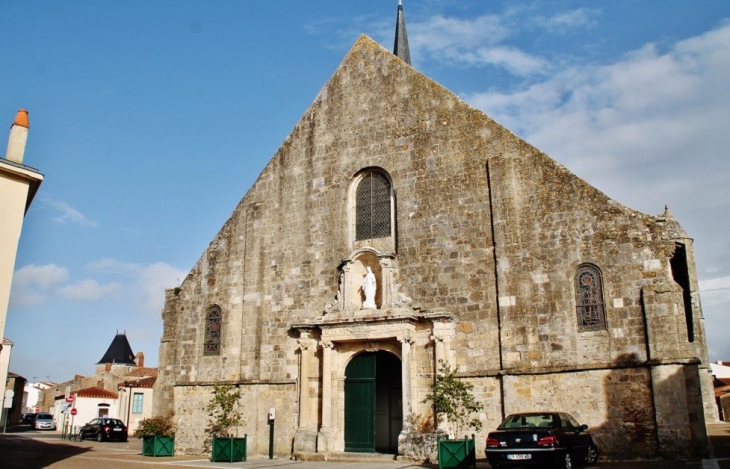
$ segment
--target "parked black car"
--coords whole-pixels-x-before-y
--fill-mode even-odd
[[[124,442],[128,440],[128,431],[127,427],[121,420],[112,418],[95,418],[79,429],[79,440],[83,440],[88,437],[95,438],[98,442],[109,440],[116,440]]]
[[[33,424],[37,414],[35,413],[28,413],[24,414],[22,419],[22,423],[28,423]]]
[[[541,467],[550,466],[569,469],[578,464],[594,464],[597,460],[598,452],[591,436],[587,431],[587,425],[581,425],[569,414],[562,412],[533,412],[508,415],[495,431],[489,433],[486,442],[485,452],[490,465],[495,469],[514,467]]]

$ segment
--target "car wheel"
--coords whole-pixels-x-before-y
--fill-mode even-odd
[[[598,458],[598,453],[597,449],[595,445],[591,443],[588,447],[585,462],[587,465],[591,465],[596,463]]]
[[[102,432],[100,430],[97,434],[97,436],[96,440],[99,442],[105,441],[104,440],[104,436]]]
[[[564,469],[572,469],[572,461],[571,456],[569,448],[565,453],[563,463],[560,467]]]

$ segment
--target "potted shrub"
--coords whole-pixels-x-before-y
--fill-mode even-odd
[[[475,415],[483,409],[482,404],[476,401],[473,395],[473,385],[456,378],[456,371],[451,369],[449,365],[440,359],[439,363],[440,367],[430,392],[423,402],[431,401],[434,413],[437,419],[445,419],[457,435],[470,428],[476,431],[480,430],[483,424]],[[476,456],[474,434],[470,440],[466,435],[463,439],[437,439],[438,468],[469,467],[476,467]]]
[[[213,394],[206,408],[210,419],[208,430],[212,437],[211,446],[211,461],[218,462],[231,462],[246,461],[246,454],[247,434],[242,438],[238,438],[238,427],[246,424],[239,407],[240,389],[229,384],[214,385]]]
[[[174,456],[174,443],[175,425],[172,418],[172,414],[167,416],[155,416],[141,420],[133,435],[143,440],[142,451],[143,456],[150,456],[154,457],[163,456]]]

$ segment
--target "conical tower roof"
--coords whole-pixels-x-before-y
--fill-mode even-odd
[[[402,4],[402,0],[399,0],[397,15],[395,36],[393,53],[403,61],[410,65],[411,63],[405,22],[405,18]]]
[[[135,354],[132,349],[125,334],[123,333],[117,333],[107,350],[97,365],[110,363],[124,365],[135,365]]]

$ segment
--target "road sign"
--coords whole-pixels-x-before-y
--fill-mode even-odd
[[[70,396],[66,397],[66,402],[69,403],[73,403],[74,401],[74,395],[68,395]]]
[[[75,416],[77,414],[77,410],[76,408],[72,408],[70,412],[72,416]]]

